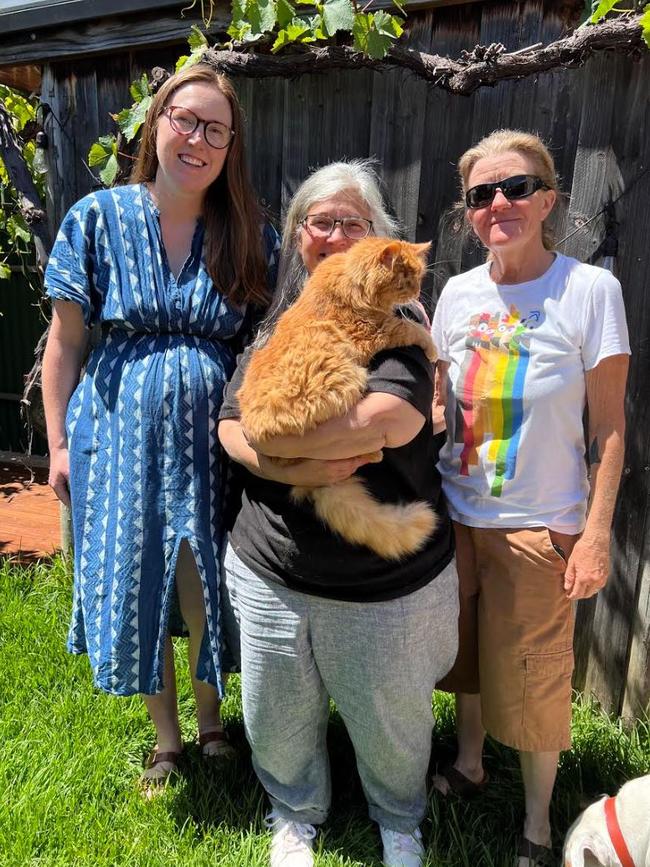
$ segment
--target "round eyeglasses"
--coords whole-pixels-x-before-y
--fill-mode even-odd
[[[349,240],[359,240],[367,237],[373,226],[372,221],[358,216],[348,216],[336,219],[324,214],[308,214],[301,223],[307,231],[313,238],[329,238],[335,230],[336,226],[340,225],[343,233]]]
[[[469,189],[465,195],[466,204],[469,209],[477,209],[485,207],[491,204],[498,189],[508,201],[529,197],[539,189],[549,189],[548,185],[540,178],[534,175],[516,175],[497,182],[480,184]]]
[[[224,149],[229,145],[235,134],[231,128],[218,121],[201,120],[190,110],[179,106],[169,105],[161,112],[168,118],[171,128],[181,135],[188,136],[195,132],[198,127],[202,126],[204,139],[208,145],[216,149]]]

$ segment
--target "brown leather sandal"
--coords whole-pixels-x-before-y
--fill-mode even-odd
[[[476,783],[470,779],[450,764],[443,767],[440,773],[447,781],[449,785],[450,791],[459,797],[467,800],[472,799],[482,794],[488,784],[490,779],[489,774],[485,770],[482,780]]]
[[[233,746],[231,745],[227,736],[222,728],[214,730],[199,733],[199,744],[201,748],[201,754],[204,759],[229,760],[233,759],[237,753]],[[211,744],[215,744],[217,748],[212,751],[206,752],[205,747]]]
[[[154,790],[162,790],[169,782],[172,777],[178,774],[178,764],[182,755],[182,751],[171,751],[161,752],[155,746],[146,760],[144,769],[139,778],[139,784],[144,793],[150,796]],[[160,767],[164,764],[171,765],[171,767]]]
[[[528,863],[527,867],[554,867],[557,863],[554,859],[551,847],[549,847],[534,843],[524,836],[521,836],[518,841],[517,858],[528,858]]]

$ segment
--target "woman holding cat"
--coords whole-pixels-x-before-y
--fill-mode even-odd
[[[454,668],[441,686],[456,693],[459,754],[437,782],[465,797],[480,791],[488,781],[481,762],[485,729],[499,741],[520,751],[527,814],[519,847],[519,867],[544,867],[553,863],[549,809],[560,750],[570,748],[573,601],[595,595],[608,579],[611,523],[623,460],[625,388],[629,348],[621,288],[611,273],[556,253],[546,224],[559,192],[551,153],[535,135],[503,129],[492,134],[462,155],[459,166],[469,225],[489,252],[487,263],[451,279],[440,296],[431,330],[440,355],[439,372],[448,376],[446,419],[449,435],[439,463],[454,522],[461,598],[460,649]],[[588,407],[591,480],[587,480],[582,417]]]
[[[205,758],[230,753],[219,718],[220,668],[219,574],[222,488],[219,449],[213,422],[225,384],[235,367],[232,343],[245,333],[248,314],[256,302],[266,304],[277,236],[263,221],[246,172],[241,109],[229,80],[201,63],[170,77],[155,94],[145,122],[131,184],[86,195],[64,218],[44,279],[55,308],[43,365],[43,388],[50,449],[50,483],[61,500],[72,506],[75,558],[73,616],[68,645],[72,653],[88,653],[97,687],[116,695],[142,694],[158,740],[141,780],[148,793],[165,782],[177,767],[182,747],[170,629],[186,627],[200,741]],[[101,323],[102,338],[92,350],[79,383],[89,327]]]
[[[426,809],[426,776],[432,732],[431,695],[435,679],[452,665],[456,650],[457,577],[451,565],[452,539],[435,466],[437,455],[431,428],[432,369],[421,350],[410,347],[381,353],[371,360],[367,394],[348,415],[328,421],[303,437],[280,437],[265,449],[281,457],[302,459],[285,467],[251,448],[242,430],[236,398],[250,354],[245,355],[228,388],[220,416],[219,436],[229,455],[246,469],[244,497],[225,558],[226,598],[240,627],[244,719],[256,771],[271,800],[272,867],[307,867],[313,863],[312,848],[315,828],[325,820],[331,800],[326,741],[329,695],[334,700],[351,737],[371,817],[380,825],[385,864],[395,867],[419,867],[424,854],[419,826]],[[343,251],[368,234],[394,235],[397,227],[387,215],[373,174],[364,163],[334,163],[315,172],[300,186],[288,208],[283,246],[284,274],[276,304],[255,343],[263,346],[279,317],[298,296],[308,275],[330,254]],[[440,524],[423,549],[399,562],[386,560],[364,547],[346,542],[317,519],[311,505],[289,497],[291,485],[320,486],[348,478],[356,470],[379,501],[426,500],[438,513]],[[363,455],[385,447],[383,462],[367,464]]]

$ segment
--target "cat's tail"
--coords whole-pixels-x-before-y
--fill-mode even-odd
[[[359,478],[352,477],[334,485],[313,488],[293,487],[291,496],[298,501],[308,499],[313,502],[316,513],[323,522],[350,543],[366,546],[385,559],[399,559],[420,550],[436,528],[438,519],[430,505],[421,501],[405,504],[379,503],[367,490]]]

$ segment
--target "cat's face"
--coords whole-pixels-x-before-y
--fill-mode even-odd
[[[419,298],[422,279],[426,269],[426,258],[431,243],[417,244],[383,238],[369,238],[358,242],[356,247],[347,257],[359,281],[359,289],[366,304],[388,310],[395,305]]]

